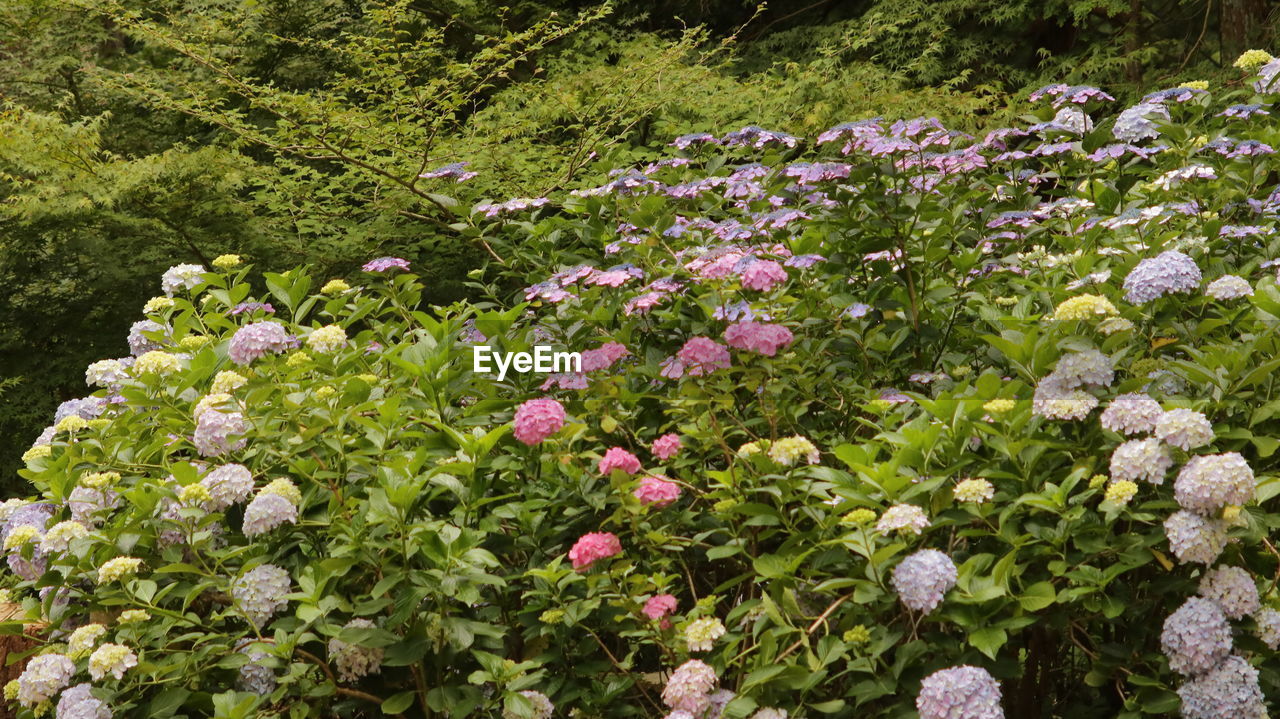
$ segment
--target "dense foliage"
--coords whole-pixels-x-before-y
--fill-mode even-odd
[[[1049,78],[1106,84],[1122,97],[1150,83],[1234,79],[1229,63],[1246,46],[1264,46],[1274,18],[1261,0],[872,1],[856,3],[780,0],[764,8],[739,0],[594,3],[542,0],[503,5],[435,0],[215,3],[185,1],[0,0],[0,272],[7,290],[0,299],[0,359],[10,390],[0,421],[4,436],[33,433],[56,403],[74,396],[80,365],[118,351],[129,310],[149,296],[145,281],[175,261],[201,262],[225,252],[242,252],[267,270],[280,271],[306,261],[325,273],[348,273],[366,256],[394,252],[414,260],[435,303],[468,295],[459,278],[491,258],[483,246],[460,239],[467,215],[432,199],[442,188],[417,177],[422,168],[465,159],[482,175],[460,192],[445,191],[465,208],[485,197],[527,196],[596,183],[605,170],[651,159],[671,135],[754,123],[809,135],[849,117],[911,117],[924,107],[954,126],[972,131],[1007,118],[1010,98]],[[16,465],[9,452],[0,462],[7,483]]]
[[[1152,93],[1128,108],[1099,88],[1053,84],[1033,92],[1026,122],[973,137],[933,119],[845,122],[808,139],[755,127],[677,137],[676,153],[587,189],[473,205],[456,231],[497,258],[468,276],[476,302],[428,304],[409,260],[382,256],[345,281],[303,268],[258,276],[236,255],[170,267],[127,338],[132,357],[94,362],[84,373],[95,394],[65,404],[22,459],[37,497],[3,505],[11,596],[48,625],[46,643],[6,693],[26,716],[325,716],[690,717],[871,716],[886,717],[1111,716],[1262,717],[1279,699],[1280,595],[1275,511],[1280,305],[1275,99],[1280,92],[1280,61],[1254,51],[1238,61],[1252,82],[1237,90],[1186,85]],[[523,352],[539,344],[583,354],[578,372],[492,374],[473,370],[476,347]],[[460,166],[428,171],[447,188],[479,181]]]

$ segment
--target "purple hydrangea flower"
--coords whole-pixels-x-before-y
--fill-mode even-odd
[[[371,260],[362,266],[362,271],[373,273],[382,273],[394,269],[408,271],[410,268],[409,262],[404,259],[396,257],[382,257]]]
[[[288,602],[284,597],[291,591],[292,585],[288,572],[282,568],[272,564],[263,564],[245,573],[232,583],[232,597],[236,606],[254,626],[260,629],[273,615],[286,606]]]
[[[931,548],[915,552],[907,557],[894,569],[891,581],[903,604],[911,609],[925,613],[930,612],[940,604],[946,592],[955,586],[958,577],[956,565],[946,554]]]
[[[272,493],[260,493],[250,502],[245,511],[242,530],[246,537],[254,537],[268,532],[284,524],[296,524],[298,519],[298,509],[293,503],[281,495]]]
[[[420,178],[429,179],[449,179],[459,183],[464,182],[477,176],[477,172],[464,170],[469,162],[456,162],[423,173],[419,175]]]
[[[1161,636],[1161,645],[1172,670],[1187,676],[1196,676],[1210,671],[1229,655],[1232,647],[1231,629],[1226,617],[1216,603],[1205,598],[1193,597],[1186,600],[1182,606],[1166,619]]]
[[[1171,293],[1188,293],[1198,288],[1201,280],[1201,273],[1194,260],[1180,252],[1168,250],[1155,257],[1142,260],[1126,277],[1123,283],[1127,301],[1140,305]]]
[[[297,339],[288,333],[284,326],[274,321],[263,321],[247,325],[239,329],[233,336],[229,344],[228,354],[231,360],[239,365],[246,365],[268,353],[280,353],[297,346]]]
[[[1004,715],[1001,705],[1001,691],[998,683],[985,669],[964,665],[938,671],[923,679],[916,701],[916,705],[921,719],[1003,719]]]
[[[1258,671],[1240,656],[1231,656],[1207,673],[1188,682],[1177,690],[1182,701],[1181,712],[1184,719],[1265,719],[1268,715],[1263,695],[1259,686]]]

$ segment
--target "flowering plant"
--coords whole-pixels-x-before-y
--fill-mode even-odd
[[[16,595],[50,626],[48,641],[9,693],[23,709],[226,716],[436,715],[754,717],[810,715],[988,719],[1036,712],[1261,716],[1280,696],[1280,674],[1262,662],[1280,645],[1273,544],[1277,394],[1276,192],[1266,94],[1218,99],[1199,87],[1154,93],[1127,110],[1098,88],[1052,85],[1035,94],[1036,121],[973,138],[926,119],[844,123],[809,142],[759,128],[675,140],[676,154],[565,197],[482,203],[464,229],[503,259],[473,277],[486,303],[421,308],[419,284],[403,259],[373,259],[360,277],[322,285],[302,270],[263,276],[269,296],[256,296],[245,265],[176,266],[128,340],[134,357],[93,363],[86,374],[96,393],[66,405],[24,458],[37,498],[5,505],[2,538]],[[583,353],[581,372],[495,378],[472,371],[471,348],[480,343],[518,352],[540,343]]]

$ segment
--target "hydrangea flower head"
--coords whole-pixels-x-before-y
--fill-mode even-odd
[[[1157,486],[1162,484],[1166,473],[1174,462],[1168,450],[1159,440],[1152,438],[1138,440],[1131,440],[1120,445],[1113,450],[1110,462],[1110,474],[1115,480],[1138,481],[1146,481]]]
[[[679,435],[673,433],[669,433],[659,437],[652,442],[651,450],[652,454],[660,461],[665,461],[674,457],[681,451],[681,439]]]
[[[113,714],[105,702],[91,695],[91,685],[87,683],[81,683],[64,691],[59,699],[56,710],[56,719],[112,719]]]
[[[1224,275],[1211,282],[1205,289],[1205,295],[1218,300],[1230,300],[1253,295],[1254,291],[1252,285],[1245,279],[1235,275]]]
[[[1216,455],[1204,455],[1192,457],[1180,472],[1174,486],[1176,500],[1184,509],[1211,516],[1229,505],[1244,505],[1253,499],[1256,483],[1254,473],[1245,459],[1239,453],[1230,452]]]
[[[46,553],[60,553],[66,551],[72,541],[88,536],[89,530],[79,521],[63,521],[50,528],[43,538],[41,546],[41,550]]]
[[[684,344],[677,354],[677,358],[687,373],[691,376],[699,376],[708,375],[719,369],[728,368],[731,364],[728,350],[723,346],[706,337],[693,337]]]
[[[102,624],[92,623],[77,628],[73,631],[68,639],[67,654],[73,658],[77,658],[89,654],[94,648],[101,637],[107,632],[107,628]]]
[[[673,595],[667,594],[660,594],[649,598],[645,603],[642,612],[646,617],[652,620],[661,620],[675,612],[678,606],[678,600]]]
[[[345,330],[337,325],[331,324],[314,330],[308,335],[306,343],[309,348],[323,354],[330,354],[338,351],[347,345],[348,340]]]
[[[139,377],[150,374],[165,376],[175,373],[181,369],[181,363],[175,355],[157,350],[151,350],[138,357],[131,368],[132,373]]]
[[[1053,318],[1058,321],[1068,321],[1102,319],[1108,317],[1116,316],[1118,312],[1114,305],[1107,299],[1099,295],[1083,294],[1064,301],[1056,307]]]
[[[1197,594],[1216,603],[1228,618],[1237,620],[1258,611],[1261,605],[1256,582],[1246,569],[1233,566],[1218,566],[1202,575]]]
[[[685,639],[689,652],[702,652],[711,651],[716,640],[725,634],[726,630],[722,622],[717,617],[702,617],[689,623],[685,630]]]
[[[268,532],[284,524],[296,524],[298,520],[298,507],[281,495],[272,493],[259,493],[245,509],[242,530],[246,537],[254,537]]]
[[[210,394],[228,394],[248,383],[248,379],[236,372],[228,370],[217,372],[210,388]]]
[[[1273,651],[1280,647],[1280,610],[1267,606],[1253,615],[1257,625],[1257,636]]]
[[[782,325],[748,321],[732,324],[724,331],[724,339],[729,346],[763,355],[772,357],[781,349],[791,344],[794,338],[789,329]]]
[[[1268,715],[1263,695],[1259,685],[1258,671],[1243,658],[1234,654],[1204,675],[1198,676],[1182,685],[1177,691],[1182,701],[1181,712],[1184,719],[1265,719]]]
[[[966,478],[957,483],[953,490],[953,496],[957,501],[974,503],[978,504],[989,501],[994,497],[994,487],[988,480],[977,478]]]
[[[267,320],[246,325],[238,330],[233,336],[229,344],[228,355],[233,362],[241,366],[246,365],[267,354],[279,354],[296,346],[296,339],[288,333],[284,326],[275,321]]]
[[[1203,414],[1189,409],[1179,408],[1163,413],[1157,421],[1154,432],[1156,437],[1170,445],[1187,451],[1208,445],[1214,438],[1214,432],[1211,424]]]
[[[682,494],[680,484],[658,476],[648,475],[641,479],[638,487],[633,491],[633,495],[643,504],[661,507],[668,505],[677,500]]]
[[[340,679],[346,682],[354,682],[365,676],[380,672],[384,654],[383,648],[365,647],[358,644],[350,644],[335,636],[328,643],[329,655]],[[345,623],[344,629],[355,628],[372,629],[377,626],[369,619],[357,618]]]
[[[407,271],[411,268],[408,261],[404,259],[395,257],[381,257],[370,261],[362,266],[362,271],[373,273],[383,273],[393,269]]]
[[[158,341],[149,338],[143,333],[163,333],[166,328],[158,323],[151,320],[142,320],[132,324],[128,336],[128,342],[132,356],[140,356],[150,351],[162,349],[162,344]]]
[[[1215,561],[1227,544],[1227,524],[1219,519],[1208,518],[1186,510],[1181,510],[1171,515],[1164,523],[1165,532],[1169,540],[1171,550],[1182,563],[1198,563],[1208,565]]]
[[[341,279],[331,279],[320,290],[322,294],[331,295],[340,294],[351,289],[350,285],[345,281]]]
[[[86,382],[89,386],[108,387],[120,384],[128,377],[127,370],[119,360],[113,359],[96,361],[88,366],[85,373]]]
[[[1274,59],[1268,52],[1262,50],[1250,49],[1241,54],[1233,63],[1233,67],[1249,72],[1254,72]]]
[[[708,708],[710,704],[709,695],[715,690],[718,680],[713,668],[698,659],[690,659],[672,672],[662,693],[663,702],[673,710],[689,712],[692,716],[701,716]]]
[[[1108,486],[1104,496],[1105,501],[1118,506],[1125,506],[1131,501],[1138,491],[1138,485],[1132,481],[1126,480],[1113,480]]]
[[[920,507],[912,504],[896,504],[887,509],[880,518],[876,526],[877,531],[884,533],[895,531],[905,534],[921,535],[924,529],[930,526],[930,522]]]
[[[641,463],[635,455],[620,447],[613,447],[608,449],[598,463],[598,470],[603,475],[608,475],[615,470],[619,470],[627,474],[635,474],[642,469]]]
[[[1183,675],[1192,676],[1203,674],[1211,670],[1229,655],[1232,647],[1231,629],[1223,612],[1215,602],[1203,598],[1193,597],[1186,600],[1181,607],[1166,619],[1161,636],[1161,647],[1169,661],[1170,668]]]
[[[532,706],[533,711],[531,719],[551,719],[554,713],[555,709],[554,705],[546,695],[540,692],[532,690],[523,690],[518,693],[530,702]],[[523,719],[504,707],[502,715],[502,719]]]
[[[771,260],[758,260],[748,263],[739,274],[740,282],[744,288],[759,291],[766,292],[788,279],[787,273],[781,264]]]
[[[124,645],[112,643],[105,643],[93,652],[89,659],[88,670],[91,677],[98,681],[108,675],[118,680],[123,678],[124,673],[129,669],[137,666],[138,659],[135,653]]]
[[[1131,436],[1136,434],[1153,432],[1159,419],[1165,413],[1157,401],[1142,393],[1129,393],[1116,396],[1101,414],[1100,420],[1103,427],[1117,433]]]
[[[516,439],[529,446],[536,445],[556,433],[563,427],[565,420],[565,411],[562,405],[554,399],[540,398],[526,401],[517,409],[514,419],[514,435]]]
[[[242,449],[248,442],[244,436],[249,426],[240,412],[224,412],[213,410],[206,410],[198,417],[193,442],[197,450],[202,456],[209,457],[217,456]]]
[[[622,549],[620,542],[616,535],[608,532],[594,532],[583,535],[569,551],[568,556],[576,570],[588,567],[598,560],[608,558],[621,553]]]
[[[68,685],[76,670],[75,662],[61,654],[51,653],[37,656],[31,659],[18,679],[17,701],[24,706],[32,707],[42,702],[49,701]]]
[[[1168,250],[1153,258],[1143,259],[1126,277],[1123,283],[1127,301],[1134,304],[1141,305],[1168,294],[1193,292],[1199,287],[1202,276],[1198,267],[1190,257],[1178,251]]]
[[[916,701],[916,706],[921,719],[1003,719],[1004,715],[1001,706],[1001,694],[999,685],[987,671],[978,667],[964,665],[935,672],[923,680]]]
[[[820,455],[818,448],[809,440],[802,436],[797,435],[778,439],[771,444],[768,450],[768,457],[778,465],[788,467],[793,466],[802,460],[811,465],[819,463]]]
[[[284,597],[291,591],[292,586],[288,572],[282,568],[272,564],[262,564],[247,572],[233,582],[232,597],[235,604],[254,626],[260,628],[277,612],[288,604]]]
[[[209,499],[205,506],[207,511],[221,511],[248,498],[252,491],[254,484],[251,472],[240,464],[226,464],[216,468],[204,476],[199,483],[208,489]]]
[[[891,582],[903,604],[912,610],[929,613],[941,603],[946,592],[956,585],[958,577],[957,568],[952,560],[944,553],[931,549],[924,549],[909,555],[894,568]]]
[[[114,582],[137,573],[142,565],[142,559],[133,557],[116,557],[102,564],[98,571],[98,584]]]
[[[170,268],[162,275],[161,288],[167,297],[171,297],[177,292],[184,289],[189,290],[204,284],[203,274],[205,270],[204,266],[193,264],[180,264]]]

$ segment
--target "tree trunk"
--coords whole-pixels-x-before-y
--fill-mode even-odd
[[[1252,43],[1258,41],[1267,16],[1267,3],[1263,0],[1223,0],[1220,17],[1220,33],[1222,49],[1222,60],[1224,64],[1230,63],[1243,52],[1251,48]]]

